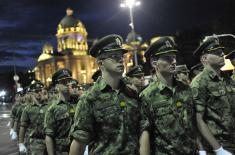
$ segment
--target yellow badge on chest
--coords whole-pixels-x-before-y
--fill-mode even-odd
[[[120,102],[120,107],[126,107],[126,103],[123,101]]]
[[[75,112],[74,108],[70,108],[69,113],[75,113]]]
[[[179,101],[176,102],[176,107],[178,108],[182,107],[183,103]]]

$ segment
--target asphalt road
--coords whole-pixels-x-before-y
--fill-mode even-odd
[[[10,108],[6,105],[4,105],[0,104],[0,155],[18,155],[18,151],[17,144],[18,143],[10,141],[9,135],[10,127],[7,126],[8,123],[10,119]]]

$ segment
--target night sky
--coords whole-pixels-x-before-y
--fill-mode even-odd
[[[74,9],[74,14],[83,22],[87,29],[89,39],[98,38],[111,33],[116,33],[122,35],[124,38],[130,30],[129,23],[129,18],[128,9],[120,8],[119,5],[121,0],[0,0],[0,69],[4,71],[4,67],[9,67],[13,65],[13,55],[15,55],[16,66],[20,67],[33,68],[36,62],[36,58],[41,54],[43,44],[47,42],[52,43],[56,48],[56,40],[55,35],[57,26],[60,21],[65,15],[65,11],[68,6]],[[136,31],[141,34],[144,40],[157,35],[174,35],[177,30],[186,30],[195,27],[201,27],[210,25],[219,21],[218,20],[226,16],[230,12],[226,9],[229,7],[231,0],[142,0],[142,5],[138,8],[135,9],[134,15]]]

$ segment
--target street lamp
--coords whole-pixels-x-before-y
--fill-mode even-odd
[[[120,7],[124,8],[127,7],[129,8],[130,19],[131,23],[129,24],[131,28],[131,30],[134,36],[133,37],[135,42],[135,28],[134,24],[133,9],[135,7],[141,5],[141,2],[137,0],[123,0],[123,1],[120,5]],[[137,51],[135,47],[134,51],[135,65],[136,67],[138,64],[137,55]]]

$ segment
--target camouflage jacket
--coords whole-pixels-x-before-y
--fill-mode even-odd
[[[26,106],[26,103],[22,104],[24,103],[20,103],[18,107],[17,106],[16,115],[15,121],[17,122],[16,131],[18,134],[20,129],[20,124],[21,118],[23,111]]]
[[[80,142],[87,144],[89,143],[90,154],[107,155],[138,155],[139,132],[140,109],[139,107],[138,96],[135,91],[134,91],[129,88],[122,81],[119,91],[115,91],[100,78],[99,78],[90,90],[86,94],[81,97],[76,109],[74,128],[71,132],[72,137]]]
[[[17,116],[17,111],[20,106],[20,104],[18,103],[14,103],[11,110],[11,114],[10,117],[15,120],[16,120]]]
[[[30,104],[25,107],[21,117],[21,121],[20,125],[28,130],[30,138],[43,139],[45,138],[43,130],[43,124],[46,111],[50,105],[46,104]]]
[[[213,135],[217,138],[224,147],[230,143],[235,145],[235,123],[234,121],[235,117],[234,112],[235,114],[235,81],[231,79],[229,75],[226,74],[220,78],[212,71],[205,68],[203,71],[195,77],[191,84],[193,90],[194,98],[196,106],[196,110],[198,113],[202,113],[204,119]]]
[[[150,132],[151,137],[152,149],[152,154],[161,155],[178,155],[193,154],[192,152],[196,149],[194,148],[195,138],[195,134],[193,123],[195,120],[194,113],[194,109],[192,99],[192,93],[190,87],[186,85],[179,81],[174,80],[174,86],[172,90],[166,86],[158,80],[155,81],[150,83],[150,85],[144,90],[140,93],[142,107],[141,110],[142,119],[141,122],[141,129],[142,131],[146,130]]]
[[[69,136],[70,130],[73,123],[73,120],[75,112],[75,104],[66,103],[62,101],[60,101],[56,103],[53,103],[47,111],[46,114],[44,121],[44,128],[45,134],[53,138],[55,143],[56,148],[57,152],[59,150],[68,152],[67,151],[69,150],[70,142],[71,142]],[[61,146],[64,146],[62,149]]]
[[[16,115],[16,121],[20,123],[22,114],[24,109],[26,106],[26,104],[19,104],[21,105],[17,108]]]

